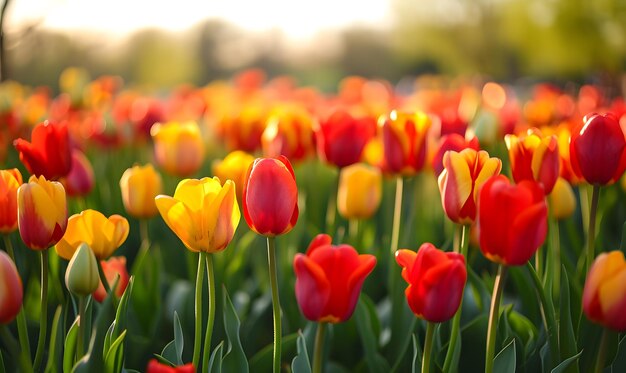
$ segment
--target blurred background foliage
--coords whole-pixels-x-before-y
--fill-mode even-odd
[[[334,89],[341,78],[349,74],[398,82],[403,77],[431,73],[456,76],[482,74],[501,81],[513,81],[530,76],[537,80],[587,82],[619,87],[622,73],[626,68],[626,0],[437,0],[391,0],[391,22],[387,25],[353,25],[345,28],[321,31],[303,42],[291,38],[279,29],[251,32],[220,19],[210,19],[177,33],[154,29],[140,30],[120,40],[103,36],[52,31],[33,24],[11,29],[5,35],[7,77],[29,85],[57,87],[59,74],[68,66],[84,67],[93,76],[116,73],[128,83],[166,89],[181,83],[205,84],[212,80],[230,77],[236,71],[251,67],[261,67],[270,77],[289,73],[303,85],[314,85],[324,90]]]

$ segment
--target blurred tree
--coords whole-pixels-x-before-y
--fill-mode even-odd
[[[6,55],[4,25],[5,17],[6,13],[10,0],[4,0],[0,9],[0,82],[1,82],[7,79]]]

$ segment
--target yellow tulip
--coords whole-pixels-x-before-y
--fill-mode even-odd
[[[154,141],[154,153],[157,164],[167,172],[173,175],[183,177],[188,176],[194,173],[201,167],[204,160],[204,145],[199,126],[194,122],[179,123],[177,122],[170,122],[165,124],[157,123],[152,126],[150,133]]]
[[[550,214],[557,219],[564,219],[570,217],[574,212],[576,208],[576,199],[572,188],[568,181],[563,178],[559,177],[556,182],[554,187],[548,198],[550,210]]]
[[[195,252],[205,252],[212,253],[224,250],[232,239],[240,219],[241,215],[235,194],[235,183],[231,180],[227,180],[222,187],[219,178],[190,179],[185,179],[179,183],[173,196],[160,195],[155,198],[156,205],[162,217],[171,230],[177,235],[188,249]]]
[[[154,199],[158,195],[162,192],[162,180],[160,174],[155,170],[151,164],[147,164],[143,166],[136,165],[126,170],[123,174],[120,180],[120,187],[124,206],[128,214],[138,218],[149,218],[155,216],[158,212]]]
[[[361,163],[357,163],[346,167],[341,170],[337,200],[338,211],[344,218],[351,219],[353,218],[362,219],[371,217],[377,210],[380,204],[382,195],[382,175],[380,169]]]
[[[238,197],[241,198],[243,190],[243,186],[247,171],[250,166],[254,161],[255,158],[251,155],[245,152],[237,150],[230,153],[222,160],[217,160],[213,163],[212,168],[213,174],[221,180],[233,180],[236,186],[236,192]]]
[[[89,209],[77,214],[71,216],[68,221],[67,231],[61,240],[57,244],[55,248],[58,255],[65,259],[70,260],[81,243],[86,243],[92,250],[98,260],[102,260],[106,259],[122,245],[128,236],[129,232],[129,224],[126,218],[119,215],[113,215],[108,218],[98,211]]]
[[[63,237],[68,223],[65,191],[61,183],[46,180],[44,176],[31,176],[28,183],[21,185],[17,191],[18,205],[18,226],[21,237],[25,244],[33,250],[44,250],[58,242]]]

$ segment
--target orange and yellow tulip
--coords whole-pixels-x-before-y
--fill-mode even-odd
[[[189,176],[196,172],[201,167],[204,160],[204,144],[199,126],[194,122],[187,122],[183,123],[173,122],[163,124],[158,122],[151,127],[150,133],[154,141],[154,151],[156,163],[168,173],[176,176],[183,177]]]
[[[151,164],[147,164],[143,166],[136,165],[126,170],[123,174],[120,180],[120,188],[122,196],[122,200],[127,213],[133,217],[145,219],[155,216],[158,212],[155,202],[155,197],[163,192],[162,179],[159,173],[155,170]]]
[[[45,180],[44,176],[31,176],[28,183],[21,185],[17,191],[18,207],[18,226],[21,238],[28,247],[34,250],[44,250],[57,243],[65,233],[68,222],[65,190],[59,182]]]
[[[626,331],[626,314],[624,311],[626,308],[626,262],[624,255],[621,251],[612,251],[612,252],[600,254],[595,260],[590,269],[584,287],[582,303],[584,312],[589,319],[606,327],[621,332]]]
[[[377,210],[380,204],[382,196],[382,174],[379,169],[362,163],[356,163],[341,169],[340,174],[337,198],[337,207],[339,212],[344,218],[351,219],[365,219],[371,217]]]
[[[227,180],[222,187],[219,178],[190,179],[182,180],[178,185],[173,196],[160,195],[155,198],[156,205],[163,219],[171,230],[175,233],[187,248],[194,252],[201,252],[214,253],[225,249],[232,239],[239,222],[241,214],[239,209],[235,192],[235,186],[233,180]]]
[[[129,224],[126,218],[116,214],[107,218],[101,212],[91,209],[87,209],[78,214],[71,216],[68,221],[67,230],[62,238],[55,247],[57,254],[66,260],[70,260],[81,243],[86,243],[92,250],[99,261],[107,258],[113,254],[125,241],[129,233]]]
[[[18,169],[9,169],[7,170],[0,170],[0,232],[5,234],[15,231],[18,225],[17,212],[17,191],[22,183],[22,176]]]
[[[235,183],[237,196],[241,198],[243,191],[243,186],[248,169],[255,159],[252,155],[240,150],[237,150],[230,153],[222,160],[217,160],[213,163],[212,168],[213,174],[221,180],[231,180]]]

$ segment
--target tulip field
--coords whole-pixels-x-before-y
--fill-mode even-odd
[[[0,372],[482,372],[626,372],[626,102],[623,95],[598,85],[509,84],[428,76],[397,87],[386,81],[348,76],[331,93],[300,85],[287,75],[269,79],[259,70],[246,70],[229,80],[212,82],[202,87],[182,86],[167,92],[149,92],[127,85],[115,75],[86,80],[80,70],[71,68],[62,73],[61,92],[6,81],[0,87]]]

